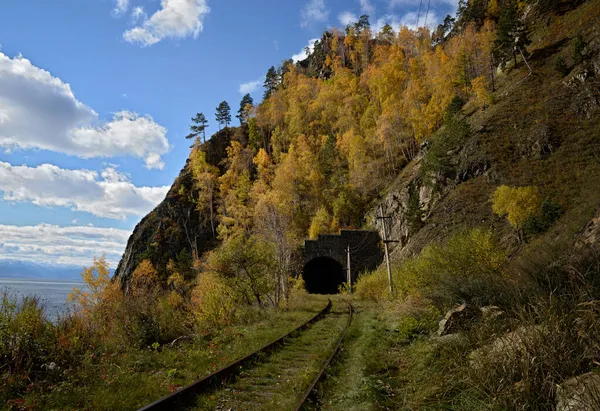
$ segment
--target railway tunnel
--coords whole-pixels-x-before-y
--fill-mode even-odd
[[[350,276],[353,284],[360,274],[366,271],[374,270],[383,261],[383,254],[381,246],[381,239],[377,231],[357,230],[341,230],[339,235],[321,235],[315,240],[306,240],[304,244],[304,264],[302,275],[307,291],[313,294],[335,294],[339,292],[339,286],[347,281],[347,250],[350,249]]]

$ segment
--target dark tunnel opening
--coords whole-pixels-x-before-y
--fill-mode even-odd
[[[303,277],[307,291],[312,294],[337,294],[339,291],[339,287],[346,279],[346,275],[344,267],[337,261],[328,257],[318,257],[310,261],[304,266],[303,273]]]

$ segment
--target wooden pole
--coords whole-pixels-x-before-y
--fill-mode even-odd
[[[380,217],[378,217],[382,220],[383,230],[383,239],[385,254],[388,277],[389,289],[390,296],[392,296],[394,291],[393,290],[393,285],[391,269],[390,265],[389,254],[387,234],[387,226],[385,221],[386,217],[384,217],[383,212],[382,206],[380,206]]]
[[[350,245],[348,245],[347,252],[347,280],[349,293],[352,293],[352,285],[351,266],[350,249]]]

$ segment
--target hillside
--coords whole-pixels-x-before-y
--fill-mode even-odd
[[[6,304],[5,329],[15,329],[18,356],[0,353],[11,368],[5,379],[7,404],[47,408],[134,409],[175,391],[288,332],[314,314],[335,307],[318,322],[240,372],[240,378],[190,400],[200,409],[229,408],[246,403],[257,409],[279,409],[290,403],[320,368],[314,359],[327,356],[343,323],[342,350],[309,400],[309,409],[361,410],[600,410],[600,139],[600,0],[473,0],[460,2],[456,18],[449,17],[435,30],[386,27],[374,34],[366,16],[343,30],[328,30],[303,62],[286,62],[267,71],[264,100],[259,104],[240,104],[240,127],[229,127],[230,112],[222,112],[224,128],[202,144],[198,132],[185,165],[163,202],[137,225],[112,280],[105,259],[96,260],[85,274],[91,292],[73,294],[77,310],[55,326],[47,323],[34,303]],[[340,264],[336,296],[309,295],[303,279],[303,241],[354,229],[375,230],[390,241],[391,263],[361,274],[355,283],[346,285]],[[349,260],[365,250],[364,241],[340,251]],[[38,344],[30,343],[29,335],[43,335]],[[327,261],[321,254],[305,264]],[[46,365],[50,360],[60,366],[55,372]]]

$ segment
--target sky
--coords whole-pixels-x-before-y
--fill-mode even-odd
[[[305,58],[305,49],[331,27],[342,27],[357,20],[361,14],[368,14],[375,32],[388,22],[396,31],[401,25],[434,27],[456,9],[457,0],[9,0],[0,1],[0,258],[50,264],[90,265],[93,257],[105,254],[112,267],[116,267],[131,232],[142,217],[160,203],[188,157],[190,141],[186,140],[191,118],[200,111],[208,117],[210,134],[218,129],[214,116],[216,106],[225,99],[236,112],[243,94],[250,93],[257,103],[262,98],[264,75],[269,67],[290,58],[297,60]]]

